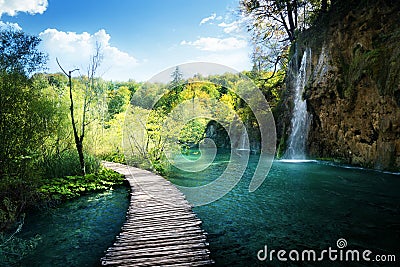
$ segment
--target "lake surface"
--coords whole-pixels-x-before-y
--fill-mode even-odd
[[[347,242],[347,249],[371,250],[374,254],[396,255],[397,263],[400,259],[399,251],[400,245],[400,175],[390,174],[375,171],[334,166],[321,162],[305,162],[299,163],[275,161],[264,183],[253,193],[248,193],[248,187],[258,160],[257,156],[251,154],[249,164],[243,177],[232,191],[217,201],[207,205],[195,207],[194,210],[203,222],[203,227],[207,233],[212,257],[216,262],[216,266],[290,266],[300,265],[300,262],[262,262],[257,259],[257,253],[267,245],[269,250],[296,250],[312,249],[319,251],[330,248],[337,249],[337,239],[344,238]],[[175,169],[169,178],[173,183],[185,186],[197,186],[211,182],[223,172],[230,155],[217,155],[216,160],[209,168],[201,172],[185,172]],[[323,261],[327,265],[341,265],[350,263]],[[353,262],[349,265],[364,266],[362,262],[357,264]]]
[[[341,238],[347,240],[347,249],[370,250],[375,254],[396,255],[397,264],[399,260],[400,220],[400,175],[390,174],[374,171],[334,166],[321,162],[303,162],[297,163],[275,161],[264,183],[254,193],[249,193],[248,187],[258,160],[257,155],[251,155],[248,166],[243,177],[233,190],[217,201],[194,209],[203,222],[203,228],[207,231],[212,257],[216,262],[216,266],[296,266],[305,264],[298,262],[290,262],[266,261],[262,262],[257,259],[257,253],[267,245],[269,250],[296,250],[312,249],[320,251],[329,247],[337,249],[336,242]],[[16,266],[96,266],[107,248],[112,244],[124,221],[129,202],[129,188],[120,188],[110,191],[88,195],[71,201],[48,211],[27,216],[22,232],[16,236],[22,238],[39,237],[39,245]],[[225,169],[229,161],[229,154],[218,154],[211,166],[200,172],[185,172],[175,169],[168,179],[177,185],[197,186],[206,184],[216,179]],[[325,266],[341,266],[345,265],[364,266],[366,262],[336,262],[324,261]],[[321,265],[321,263],[308,262],[304,265]],[[191,155],[194,160],[198,155]]]
[[[126,213],[129,203],[129,189],[125,187],[120,187],[115,189],[99,193],[95,193],[75,199],[61,205],[57,208],[27,216],[22,232],[16,236],[22,238],[39,237],[39,243],[35,250],[34,250],[17,265],[29,267],[38,266],[42,267],[67,266],[95,266],[99,265],[101,256],[104,256],[104,251],[112,244],[122,225],[125,220]]]

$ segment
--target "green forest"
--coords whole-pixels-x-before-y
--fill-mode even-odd
[[[276,159],[283,158],[294,127],[291,122],[295,108],[293,82],[308,51],[313,51],[308,60],[309,69],[305,68],[303,76],[308,76],[299,98],[307,103],[306,111],[310,116],[304,146],[301,160],[324,161],[395,172],[400,170],[400,128],[398,118],[400,104],[399,31],[394,21],[398,8],[385,1],[378,9],[374,3],[355,0],[345,4],[334,0],[282,1],[241,0],[238,9],[239,13],[247,18],[245,26],[249,35],[251,69],[235,73],[185,76],[179,66],[173,67],[167,83],[105,80],[99,70],[104,60],[102,46],[96,43],[89,61],[84,68],[71,68],[63,63],[64,58],[51,58],[40,49],[41,38],[18,29],[0,27],[0,170],[0,261],[16,263],[36,240],[19,240],[13,236],[20,231],[27,214],[53,208],[78,197],[115,188],[124,184],[124,176],[102,166],[102,160],[126,164],[151,171],[167,177],[174,171],[168,155],[173,151],[184,154],[198,153],[199,147],[207,137],[206,133],[213,117],[225,130],[238,121],[243,123],[249,135],[251,153],[259,154],[260,123],[250,105],[237,92],[245,91],[249,83],[257,88],[268,103],[268,110],[262,110],[266,114],[273,114],[276,126]],[[388,19],[379,22],[381,26],[375,30],[371,18],[378,15],[383,13]],[[48,62],[57,63],[60,72],[48,73]],[[358,33],[362,27],[369,29]]]
[[[169,84],[130,81],[118,82],[103,80],[96,72],[102,60],[100,46],[93,47],[93,54],[86,70],[64,70],[61,58],[56,60],[60,67],[60,73],[46,73],[46,64],[50,59],[38,47],[41,41],[39,37],[27,34],[20,30],[2,29],[0,35],[0,97],[1,101],[0,120],[0,135],[3,139],[0,149],[0,200],[0,229],[4,230],[13,226],[27,209],[48,205],[95,190],[99,190],[121,183],[121,179],[101,167],[100,160],[123,162],[129,160],[131,164],[163,173],[168,171],[168,163],[163,152],[169,135],[160,131],[163,122],[167,116],[179,103],[193,99],[217,99],[235,111],[249,127],[257,127],[257,122],[247,104],[227,88],[240,88],[242,80],[236,75],[228,74],[206,77],[196,76],[184,81],[178,67],[171,74],[171,80]],[[286,68],[293,53],[293,46],[300,31],[306,25],[311,25],[327,12],[330,1],[310,1],[306,3],[291,1],[268,1],[264,4],[259,1],[241,1],[241,12],[251,17],[248,24],[254,42],[252,55],[253,69],[240,74],[249,78],[262,91],[276,118],[281,111]],[[203,139],[208,120],[199,118],[191,121],[179,132],[179,142],[184,150],[196,145]],[[123,127],[125,123],[144,123],[139,120],[145,114],[150,114],[146,126],[145,136],[135,136],[135,141],[129,154],[131,158],[126,159],[122,146]],[[162,91],[168,91],[153,108],[150,103],[153,96]],[[276,15],[289,16],[287,23],[278,19]],[[261,23],[266,18],[272,18],[269,24]],[[201,112],[202,105],[197,105],[195,112]],[[284,137],[277,145],[284,145]],[[306,14],[299,10],[304,7]],[[283,152],[281,147],[278,154]]]
[[[1,143],[1,210],[1,229],[5,229],[13,225],[27,209],[50,205],[91,191],[104,189],[116,184],[120,184],[122,180],[100,166],[100,160],[125,162],[122,145],[123,125],[150,112],[150,117],[146,125],[146,136],[137,137],[129,161],[134,165],[163,173],[168,171],[168,164],[163,153],[168,136],[160,131],[163,122],[167,116],[179,103],[196,98],[204,101],[215,99],[224,103],[239,114],[244,120],[251,121],[251,111],[245,103],[227,88],[240,87],[241,81],[237,75],[229,74],[206,77],[197,76],[184,81],[178,67],[171,75],[171,80],[169,84],[106,81],[95,75],[92,68],[88,75],[75,71],[69,80],[68,73],[59,73],[49,74],[45,72],[47,57],[37,49],[40,39],[18,31],[2,30],[1,35],[2,42],[1,51],[1,135],[6,141]],[[250,71],[244,73],[259,85],[272,107],[276,107],[279,102],[284,75],[280,73],[268,81],[261,79],[273,73]],[[204,138],[204,134],[208,121],[200,118],[190,121],[179,134],[179,141],[184,149],[197,144]],[[149,103],[154,95],[164,90],[168,91],[152,109]],[[84,157],[84,170],[80,163],[76,140],[80,141]],[[194,112],[201,112],[202,105],[196,105]],[[219,115],[223,117],[229,116],[229,110]],[[71,115],[75,116],[72,124]]]

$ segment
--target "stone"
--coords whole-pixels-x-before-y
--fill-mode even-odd
[[[398,38],[395,37],[400,25],[398,25],[398,10],[400,10],[400,1],[396,1],[392,6],[381,6],[378,2],[369,7],[360,8],[346,15],[340,21],[330,21],[326,36],[319,47],[311,47],[312,51],[322,51],[318,53],[312,53],[312,69],[316,70],[309,77],[310,82],[306,92],[308,109],[312,116],[312,120],[308,138],[307,147],[311,157],[344,158],[350,163],[378,169],[400,171],[400,90],[396,91],[400,84],[400,61],[398,45]],[[381,77],[392,77],[389,83]],[[310,43],[306,41],[299,44],[305,46]],[[387,84],[398,85],[387,88]]]

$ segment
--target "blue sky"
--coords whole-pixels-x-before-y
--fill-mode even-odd
[[[54,57],[58,57],[66,69],[78,68],[85,69],[96,42],[101,44],[103,56],[102,68],[99,73],[104,79],[121,80],[127,80],[131,78],[138,81],[145,81],[165,69],[183,63],[201,61],[212,62],[222,64],[240,71],[250,68],[248,36],[241,22],[244,20],[237,15],[238,4],[239,0],[155,0],[151,1],[137,0],[68,0],[6,0],[0,2],[0,26],[11,25],[31,34],[39,35],[42,39],[41,49],[49,54],[49,73],[58,71]]]

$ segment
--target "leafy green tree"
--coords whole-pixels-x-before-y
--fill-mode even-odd
[[[41,40],[37,37],[28,35],[21,31],[3,30],[0,34],[0,101],[1,105],[0,112],[0,135],[2,139],[0,143],[0,230],[14,222],[23,210],[35,197],[35,189],[38,185],[38,175],[35,164],[40,154],[40,149],[46,139],[53,134],[55,126],[54,121],[55,108],[49,100],[43,96],[46,84],[39,76],[31,74],[42,69],[47,57],[36,48]]]
[[[0,32],[0,101],[2,104],[0,111],[0,135],[5,142],[0,142],[0,176],[9,173],[13,167],[13,163],[19,157],[29,156],[34,150],[41,138],[40,120],[36,122],[35,120],[42,115],[39,105],[40,99],[40,88],[32,89],[36,77],[28,78],[35,71],[41,70],[46,60],[46,56],[37,49],[40,39],[37,37],[28,35],[20,31],[5,30]]]
[[[13,73],[17,72],[27,76],[42,69],[47,60],[47,56],[42,52],[40,52],[37,48],[41,40],[39,37],[26,34],[24,32],[17,30],[7,29],[0,31],[0,70],[7,73]]]
[[[133,94],[131,101],[132,105],[146,109],[151,109],[155,103],[154,102],[158,96],[163,95],[164,95],[164,92],[168,91],[168,90],[164,84],[154,83],[145,82],[145,83],[140,84],[139,88],[141,89],[139,90]]]
[[[131,94],[129,88],[126,86],[122,86],[115,90],[109,92],[108,111],[108,115],[111,117],[115,115],[125,111],[126,107],[130,100]]]
[[[171,80],[172,85],[176,85],[175,86],[179,84],[183,81],[183,75],[178,66],[177,65],[175,69],[171,74],[172,82]]]
[[[57,73],[55,74],[42,74],[37,76],[48,81],[42,81],[42,82],[46,88],[43,92],[43,96],[50,101],[55,108],[54,118],[55,116],[56,129],[51,138],[47,140],[43,148],[42,153],[44,163],[46,162],[47,158],[60,157],[63,152],[72,148],[73,148],[73,141],[71,138],[71,134],[69,122],[68,107],[68,95],[65,89],[68,85],[68,79],[61,73]]]
[[[242,14],[248,18],[248,29],[252,34],[253,48],[252,59],[254,67],[253,69],[259,71],[268,71],[273,70],[273,76],[279,68],[284,66],[287,59],[290,45],[295,42],[298,32],[310,26],[310,18],[315,18],[319,13],[327,11],[330,1],[326,0],[241,0],[240,5]]]

